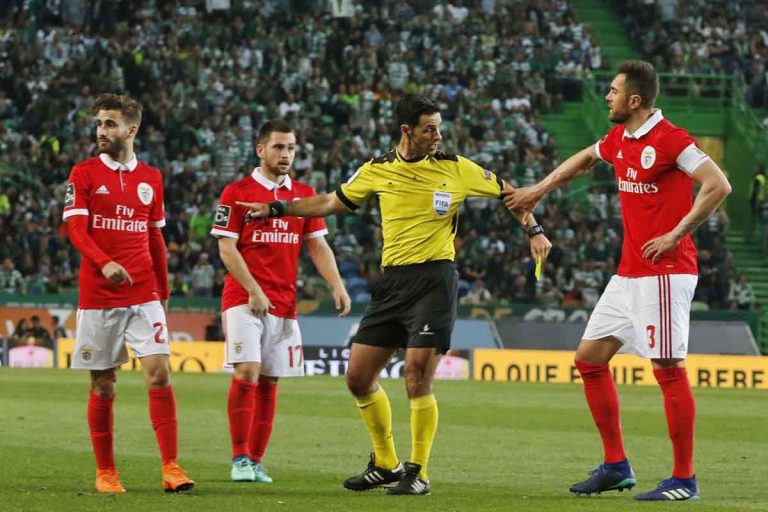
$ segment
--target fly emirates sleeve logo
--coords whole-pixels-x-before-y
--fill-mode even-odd
[[[645,183],[636,181],[638,177],[638,171],[632,167],[628,167],[624,178],[618,175],[617,176],[619,191],[637,194],[655,194],[659,191],[657,183]]]
[[[131,208],[123,205],[117,205],[115,209],[115,217],[110,217],[100,214],[93,214],[92,229],[119,231],[137,233],[144,233],[148,231],[148,220],[133,219],[135,212],[135,208]]]
[[[299,244],[299,234],[294,232],[289,232],[291,225],[290,221],[280,218],[271,218],[267,224],[265,224],[265,229],[254,229],[251,242],[256,243],[281,244],[288,244],[295,245]]]

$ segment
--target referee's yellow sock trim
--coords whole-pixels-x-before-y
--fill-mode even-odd
[[[363,397],[355,397],[361,416],[369,433],[374,449],[375,464],[379,467],[386,469],[394,469],[399,463],[395,448],[392,432],[392,416],[391,407],[388,396],[380,385],[376,391]]]
[[[421,470],[419,475],[423,480],[428,481],[427,470],[428,462],[438,423],[439,416],[437,403],[434,394],[418,397],[410,399],[411,417],[412,449],[410,461],[421,465]]]

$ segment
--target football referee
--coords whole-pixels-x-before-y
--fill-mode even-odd
[[[352,343],[346,379],[372,440],[374,450],[367,469],[343,482],[347,489],[360,491],[389,486],[389,494],[430,494],[427,465],[438,422],[438,407],[431,387],[439,357],[449,349],[456,312],[458,275],[454,264],[455,252],[454,245],[460,205],[468,197],[501,197],[510,187],[493,173],[460,156],[439,151],[441,116],[437,103],[430,97],[409,94],[401,98],[395,109],[401,135],[398,147],[366,163],[334,192],[288,203],[281,201],[270,203],[238,203],[250,208],[250,216],[258,218],[280,216],[320,217],[355,210],[373,193],[379,196],[383,232],[382,275]],[[390,402],[377,377],[400,347],[405,347],[405,373],[407,392],[410,400],[412,447],[410,461],[400,464],[393,440]],[[529,235],[532,257],[547,258],[551,245],[532,215],[521,211],[517,217]]]

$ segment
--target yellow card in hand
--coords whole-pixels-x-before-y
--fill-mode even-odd
[[[535,274],[536,281],[540,281],[541,277],[542,267],[542,260],[540,256],[537,258],[534,275]]]

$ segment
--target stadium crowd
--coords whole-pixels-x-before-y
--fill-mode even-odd
[[[658,70],[679,74],[683,73],[739,75],[743,76],[747,101],[754,107],[768,107],[768,3],[759,0],[612,0],[613,8],[621,15],[630,40],[639,42],[643,58],[652,62]]]
[[[455,2],[378,0],[360,7],[349,1],[318,2],[297,0],[223,1],[14,2],[0,0],[3,27],[0,47],[0,289],[16,293],[54,293],[74,285],[79,261],[60,224],[64,185],[72,164],[94,154],[94,128],[87,109],[101,91],[127,91],[146,106],[137,148],[139,158],[161,169],[165,176],[169,274],[173,296],[219,296],[225,272],[210,232],[213,208],[223,186],[258,166],[253,149],[253,135],[263,121],[279,116],[296,126],[299,146],[294,167],[297,177],[323,193],[349,177],[365,160],[394,146],[393,104],[402,91],[420,91],[438,97],[444,114],[443,149],[460,153],[493,170],[514,185],[525,186],[541,179],[564,157],[540,121],[540,114],[556,108],[561,101],[578,98],[581,76],[603,66],[599,44],[563,0],[475,1]],[[463,304],[526,302],[591,307],[614,271],[620,250],[621,223],[617,197],[608,169],[598,169],[590,191],[564,190],[539,205],[537,213],[554,245],[541,282],[536,283],[523,232],[498,201],[471,200],[461,215],[457,248]],[[379,275],[381,236],[375,200],[359,214],[327,219],[342,276],[354,301],[366,302]],[[723,242],[728,219],[722,211],[697,231],[702,276],[696,298],[703,306],[730,307],[738,280]],[[300,275],[299,298],[326,298],[328,293],[308,263]]]

